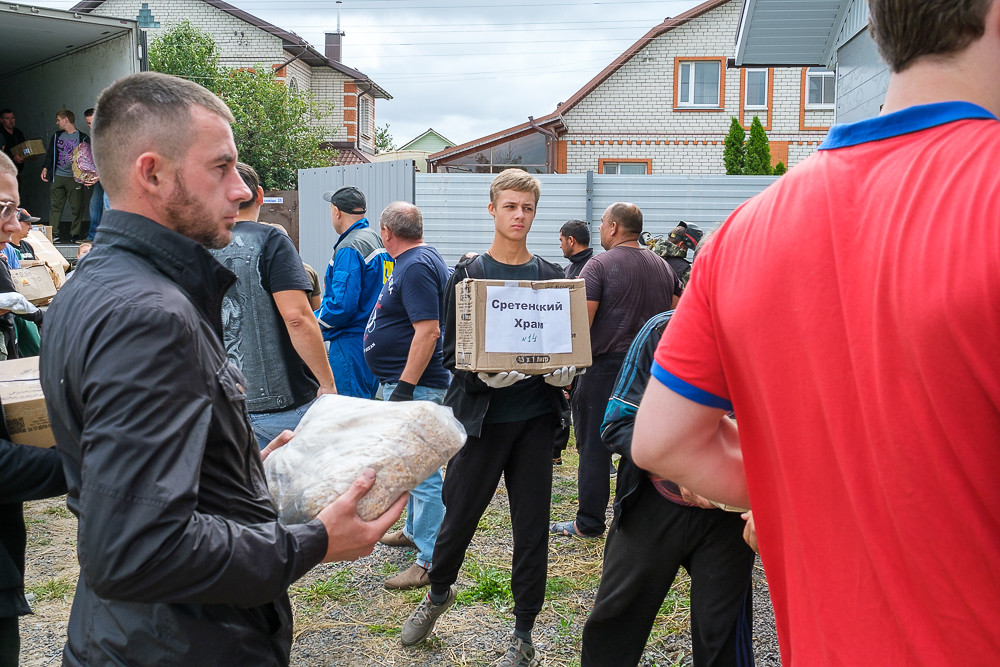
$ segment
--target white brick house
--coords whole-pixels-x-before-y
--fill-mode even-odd
[[[341,163],[368,162],[374,153],[375,99],[392,99],[389,94],[364,74],[341,63],[341,33],[326,33],[325,53],[321,53],[297,35],[272,25],[221,0],[86,0],[76,4],[70,11],[99,14],[119,18],[135,19],[151,40],[185,19],[212,36],[218,46],[221,65],[234,68],[270,67],[285,84],[298,91],[310,91],[317,100],[326,105],[328,114],[320,123],[327,144],[339,150]]]
[[[656,26],[552,113],[491,135],[431,155],[428,159],[437,172],[495,172],[509,166],[520,166],[539,173],[657,173],[724,174],[723,143],[734,116],[748,129],[754,115],[760,117],[771,143],[772,162],[792,166],[812,153],[825,137],[835,114],[831,73],[799,67],[773,68],[738,68],[731,66],[742,6],[741,0],[710,0]]]

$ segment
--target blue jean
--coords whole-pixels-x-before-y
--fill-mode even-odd
[[[87,240],[93,241],[104,210],[109,209],[109,204],[108,199],[104,191],[102,184],[99,182],[93,186],[89,208],[90,224],[89,230],[87,236]]]
[[[302,406],[285,411],[266,413],[251,413],[250,417],[259,446],[262,450],[285,429],[294,430],[312,403],[311,402]]]
[[[416,544],[418,551],[416,561],[418,565],[430,569],[434,547],[445,512],[442,496],[443,479],[441,469],[438,469],[411,491],[407,507],[407,513],[403,533]],[[441,404],[447,390],[418,386],[414,388],[414,400],[426,400]],[[383,383],[382,388],[384,400],[389,399],[397,383]]]

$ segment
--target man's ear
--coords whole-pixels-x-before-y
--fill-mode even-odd
[[[258,186],[256,196],[256,205],[262,206],[264,202],[264,192],[262,187]]]
[[[151,152],[146,152],[138,156],[133,164],[133,169],[137,177],[136,181],[143,192],[156,196],[164,186],[167,167],[165,159],[157,153]]]
[[[487,207],[487,209],[490,215],[495,218],[496,212],[495,206],[494,206],[493,202],[490,202]]]

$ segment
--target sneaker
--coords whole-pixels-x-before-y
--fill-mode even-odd
[[[453,584],[449,590],[448,598],[445,602],[436,605],[431,602],[430,595],[426,594],[418,606],[405,621],[401,631],[401,643],[405,646],[412,646],[424,640],[430,635],[439,616],[443,614],[454,602],[457,596],[457,587]]]
[[[495,667],[536,667],[541,663],[535,656],[535,651],[533,644],[525,642],[516,636],[512,636],[511,643],[506,653],[495,665]]]
[[[403,530],[399,530],[391,533],[386,533],[379,541],[381,544],[393,547],[403,547],[416,548],[415,543],[405,535]]]
[[[427,568],[414,563],[411,567],[384,581],[384,588],[391,590],[407,590],[429,586],[430,584]]]

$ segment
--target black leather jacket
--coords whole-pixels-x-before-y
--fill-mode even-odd
[[[63,665],[287,665],[292,637],[288,586],[322,559],[328,543],[321,522],[289,526],[279,524],[267,491],[259,451],[248,420],[244,378],[227,358],[222,338],[220,305],[234,276],[197,243],[142,216],[111,210],[103,216],[94,249],[52,303],[43,335],[41,379],[68,483],[68,507],[79,518],[78,551],[81,571],[69,625]]]
[[[23,582],[26,540],[22,502],[55,496],[65,493],[66,487],[61,464],[57,451],[26,445],[14,445],[4,439],[0,439],[0,618],[23,615],[31,612],[24,595]]]
[[[443,346],[443,366],[454,374],[443,403],[452,407],[456,418],[462,423],[469,436],[481,436],[483,420],[488,410],[493,390],[479,379],[476,373],[456,369],[455,363],[456,335],[456,306],[455,285],[468,277],[482,277],[469,275],[469,265],[475,262],[476,257],[458,263],[446,287],[445,300]],[[564,420],[569,409],[563,393],[563,388],[545,384],[555,417],[560,421]],[[561,267],[538,256],[540,280],[564,279],[564,275]]]

